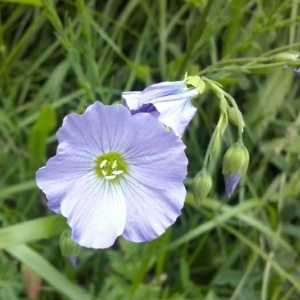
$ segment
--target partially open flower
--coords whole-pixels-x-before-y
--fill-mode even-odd
[[[122,96],[124,103],[130,110],[132,114],[143,112],[147,112],[156,118],[165,125],[171,128],[175,133],[177,135],[181,137],[184,133],[185,129],[195,114],[197,109],[191,104],[191,100],[199,94],[203,89],[203,87],[199,88],[187,83],[185,79],[181,81],[169,82],[164,82],[151,85],[141,92],[123,92]],[[201,79],[199,77],[200,83],[202,83]],[[189,80],[192,77],[188,77]]]
[[[83,115],[71,114],[67,116],[57,134],[59,144],[56,156],[50,158],[45,167],[38,170],[37,175],[37,183],[46,195],[50,209],[65,216],[72,231],[72,239],[82,246],[96,248],[106,248],[112,245],[120,234],[129,241],[140,242],[149,241],[161,235],[179,216],[185,200],[186,192],[183,182],[187,172],[187,159],[184,152],[185,147],[181,140],[173,132],[165,130],[161,123],[148,114],[136,114],[132,116],[127,108],[121,105],[105,106],[98,101],[87,109]]]

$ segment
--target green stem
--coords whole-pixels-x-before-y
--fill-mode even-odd
[[[241,58],[227,59],[219,61],[211,65],[204,69],[203,68],[203,72],[213,68],[225,65],[225,66],[227,65],[236,64],[240,64],[250,62],[254,60],[257,60],[257,58],[253,57],[248,57],[246,58]],[[259,62],[267,62],[271,59],[269,58],[259,58]]]
[[[240,65],[234,64],[234,60],[230,61],[230,60],[223,61],[222,64],[215,64],[203,70],[199,73],[199,75],[203,75],[207,73],[218,72],[218,71],[239,72],[243,72],[260,71],[278,67],[282,67],[286,65],[291,66],[298,66],[300,65],[300,61],[287,60],[286,62],[280,62],[270,63],[273,59],[273,57],[271,57],[266,60],[264,60],[269,62],[268,64],[264,64],[252,65],[255,63],[259,61],[258,60],[248,61],[245,65]],[[235,70],[229,69],[230,65],[234,65],[236,68]],[[259,60],[260,61],[259,62],[263,62],[263,60]]]
[[[238,142],[242,142],[243,124],[243,120],[237,105],[233,97],[224,91],[219,87],[217,83],[205,77],[201,77],[204,82],[208,84],[218,97],[221,98],[222,95],[224,95],[234,108],[236,112],[238,119]]]
[[[208,162],[211,151],[217,134],[219,132],[221,124],[222,124],[224,118],[224,114],[222,112],[219,119],[219,120],[216,127],[215,128],[211,138],[208,146],[206,152],[203,163],[202,169],[206,170]]]
[[[259,57],[237,58],[222,60],[215,63],[202,70],[198,75],[203,75],[209,72],[222,70],[222,68],[219,67],[234,65],[236,64],[245,69],[251,71],[251,70],[267,68],[282,66],[286,64],[293,66],[299,65],[299,61],[292,61],[272,63],[273,59],[273,55],[277,54],[283,51],[288,50],[300,46],[299,42],[290,45],[277,48],[264,53]],[[258,63],[267,63],[269,64],[250,67],[252,65]]]
[[[242,142],[243,126],[243,120],[241,114],[235,101],[233,97],[228,94],[229,93],[224,92],[224,94],[229,101],[235,109],[238,119],[238,142]]]

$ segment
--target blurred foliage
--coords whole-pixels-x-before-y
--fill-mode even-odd
[[[299,77],[294,75],[291,68],[282,70],[282,64],[262,64],[261,59],[286,51],[299,50],[299,0],[269,0],[190,0],[182,1],[118,0],[0,1],[0,223],[0,299],[40,299],[44,300],[83,299],[170,299],[291,300],[300,298],[300,211],[299,158],[300,150]],[[102,250],[82,249],[76,269],[72,269],[61,255],[59,248],[59,235],[66,227],[64,220],[47,209],[45,197],[37,188],[34,181],[36,169],[44,164],[47,158],[55,154],[57,144],[54,132],[60,125],[64,116],[72,112],[82,113],[88,105],[98,99],[107,104],[119,101],[122,90],[140,90],[154,82],[183,79],[186,71],[193,75],[204,75],[221,83],[226,91],[236,99],[245,121],[244,142],[249,151],[251,159],[247,175],[230,201],[226,200],[221,171],[223,154],[236,140],[236,128],[230,124],[223,136],[221,152],[209,162],[209,170],[213,180],[213,188],[209,197],[197,208],[190,193],[182,214],[175,224],[156,240],[143,244],[130,243],[121,238],[111,249]],[[210,92],[206,92],[193,102],[198,108],[198,112],[184,136],[189,160],[189,176],[186,181],[187,190],[191,191],[192,180],[202,166],[206,148],[220,113],[218,99]]]

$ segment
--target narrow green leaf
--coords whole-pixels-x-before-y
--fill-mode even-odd
[[[234,235],[241,241],[254,251],[256,253],[262,257],[265,261],[269,263],[272,267],[280,276],[286,280],[290,281],[291,284],[299,291],[300,291],[300,286],[299,281],[284,269],[264,251],[259,248],[261,247],[258,246],[249,239],[244,235],[233,228],[224,224],[220,224],[220,227],[221,226],[229,232]]]
[[[187,233],[173,242],[169,244],[168,249],[172,249],[177,247],[193,239],[206,232],[211,230],[230,219],[242,213],[255,208],[261,207],[265,205],[262,201],[256,200],[250,200],[243,203],[228,210],[211,220],[204,223],[192,230]],[[207,199],[202,202],[202,206],[208,206],[214,200],[210,199]],[[220,209],[223,207],[217,202]],[[191,195],[188,197],[192,197]]]
[[[180,267],[179,272],[182,286],[186,288],[189,286],[190,279],[189,278],[189,267],[187,263],[184,259],[185,258],[181,258],[180,261]]]
[[[46,155],[46,144],[47,132],[41,127],[39,123],[36,123],[31,127],[29,135],[28,144],[28,151],[30,155],[35,161],[35,163],[33,163],[33,167],[37,167],[40,162],[42,162]]]
[[[21,4],[30,5],[42,6],[42,2],[39,0],[0,0],[0,1],[10,3],[17,3]]]
[[[32,159],[31,164],[31,169],[33,170],[37,169],[40,163],[45,159],[46,155],[46,139],[50,133],[56,126],[56,117],[55,110],[51,106],[47,105],[43,105],[40,110],[40,114],[38,119],[36,123],[32,126],[29,133],[28,146],[28,151]]]
[[[20,245],[14,246],[6,249],[6,251],[16,258],[29,267],[41,277],[44,279],[50,284],[57,290],[69,298],[73,300],[86,300],[91,299],[91,296],[77,285],[74,284],[59,272],[47,261],[43,257],[26,245],[22,244]]]
[[[263,202],[258,200],[250,200],[238,206],[234,207],[229,206],[223,203],[221,207],[219,202],[212,199],[208,199],[205,201],[203,201],[202,206],[210,209],[214,211],[219,210],[225,214],[220,214],[217,218],[219,221],[230,214],[234,218],[236,218],[240,220],[259,231],[268,237],[273,241],[277,242],[284,248],[292,254],[295,250],[289,245],[287,241],[286,241],[269,227],[260,221],[256,219],[252,216],[244,213],[245,203],[250,202],[253,204],[256,202],[259,206],[264,206]],[[199,209],[195,205],[192,193],[188,193],[187,198],[187,203],[192,206],[196,209]],[[198,227],[204,227],[205,230],[207,225],[214,220],[210,220],[210,221],[203,224]],[[254,206],[251,208],[255,208],[255,204]],[[233,214],[235,210],[236,214]],[[211,224],[208,225],[212,226]]]
[[[19,224],[7,227],[0,230],[0,249],[6,248],[20,244],[42,239],[45,239],[55,235],[59,235],[66,227],[66,221],[64,217],[57,215],[49,216],[29,221],[24,222]]]
[[[51,106],[47,105],[43,105],[40,110],[40,115],[38,121],[38,125],[45,130],[48,134],[53,130],[55,129],[56,125],[56,116],[55,111]]]
[[[30,180],[19,184],[13,185],[3,189],[1,190],[0,188],[0,198],[3,198],[9,196],[29,190],[34,189],[37,187],[36,182],[35,180]]]

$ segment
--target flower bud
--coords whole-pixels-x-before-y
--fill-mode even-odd
[[[60,242],[59,240],[62,256],[66,257],[71,266],[75,267],[76,265],[77,256],[79,255],[80,249],[79,245],[71,238],[71,231],[72,230],[68,229],[64,231],[63,231],[60,237]]]
[[[204,200],[207,196],[212,186],[212,181],[211,176],[207,173],[206,169],[203,169],[198,172],[193,181],[193,192],[195,200],[198,206],[200,203],[200,201]]]
[[[238,127],[239,125],[239,117],[235,108],[233,107],[231,107],[227,109],[227,111],[228,117],[231,123]],[[242,115],[240,111],[238,111],[239,114],[242,121],[242,127],[246,127],[245,126]]]
[[[295,53],[281,52],[283,53],[279,53],[273,56],[273,60],[276,62],[280,62],[295,61],[300,59],[300,57],[299,53]]]
[[[225,191],[227,198],[230,198],[237,186],[241,178],[241,177],[245,175],[248,167],[249,161],[249,154],[247,148],[241,142],[237,142],[227,150],[224,156],[223,163],[223,168],[222,172],[224,176],[225,187]]]
[[[249,154],[247,148],[241,142],[237,142],[227,150],[224,156],[223,163],[223,169],[222,171],[223,175],[232,175],[240,171],[240,175],[243,176],[245,175],[248,167],[249,161]]]

